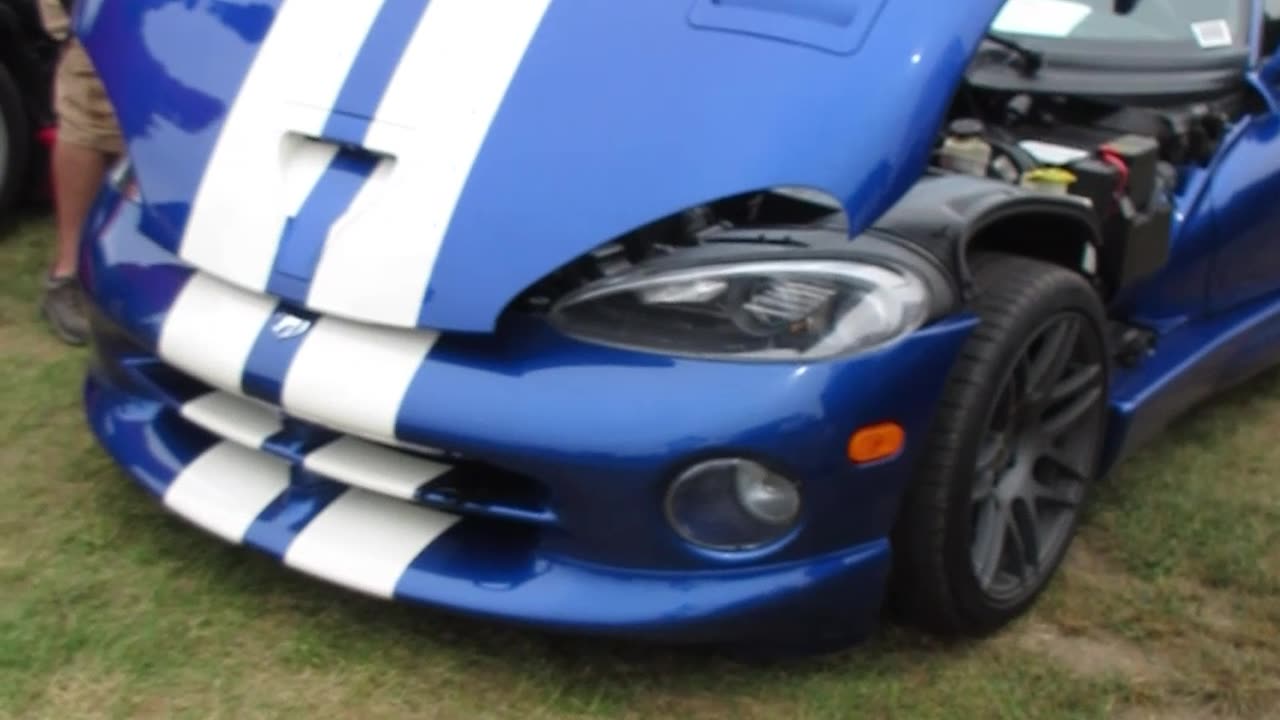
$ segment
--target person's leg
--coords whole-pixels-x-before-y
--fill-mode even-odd
[[[107,171],[110,158],[99,150],[60,139],[56,144],[53,154],[53,171],[57,241],[50,277],[54,279],[68,278],[75,274],[80,231]]]
[[[66,50],[58,69],[56,81],[56,108],[59,120],[58,139],[53,153],[52,164],[57,241],[47,280],[42,312],[56,334],[68,343],[83,344],[88,338],[88,322],[76,273],[80,233],[110,164],[123,148],[113,111],[90,62],[82,47],[72,41]]]

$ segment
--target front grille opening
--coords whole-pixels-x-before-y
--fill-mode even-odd
[[[535,479],[469,458],[461,458],[442,448],[444,455],[417,451],[392,444],[366,441],[383,452],[421,458],[450,466],[449,470],[417,489],[414,501],[453,514],[477,516],[527,524],[552,525],[558,522],[547,487]],[[210,387],[171,366],[153,360],[133,365],[130,371],[170,408],[175,421],[202,433],[209,431],[194,426],[182,417],[181,409],[184,403],[213,391]],[[253,449],[282,458],[300,467],[308,454],[344,437],[340,432],[281,414],[282,432]],[[363,486],[324,475],[327,480],[356,487]],[[217,433],[224,440],[235,440]]]
[[[486,464],[465,461],[453,470],[422,488],[418,493],[418,501],[445,511],[461,514],[475,514],[541,524],[554,524],[557,519],[551,505],[549,495],[544,486],[528,477],[502,470]]]

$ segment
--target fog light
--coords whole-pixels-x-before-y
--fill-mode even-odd
[[[680,536],[692,543],[717,550],[748,550],[766,545],[783,537],[795,527],[801,510],[800,492],[795,482],[751,460],[728,458],[703,462],[688,469],[671,484],[666,500],[666,511],[669,522]]]

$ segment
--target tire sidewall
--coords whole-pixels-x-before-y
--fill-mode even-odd
[[[5,65],[0,64],[0,124],[4,125],[0,142],[7,142],[6,152],[0,162],[0,217],[5,215],[19,194],[21,186],[25,179],[31,140],[27,115],[23,99],[11,74]]]

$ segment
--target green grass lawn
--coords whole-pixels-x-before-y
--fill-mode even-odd
[[[0,232],[0,644],[0,715],[15,717],[390,717],[951,718],[1125,718],[1280,717],[1280,374],[1270,374],[1197,411],[1120,469],[1100,489],[1069,563],[1032,616],[987,641],[949,645],[888,625],[867,645],[836,655],[769,665],[749,665],[704,653],[536,635],[358,597],[311,581],[251,552],[227,546],[174,519],[122,475],[94,445],[80,415],[79,392],[86,352],[64,347],[45,332],[37,313],[40,276],[52,238],[48,221],[34,217]]]

